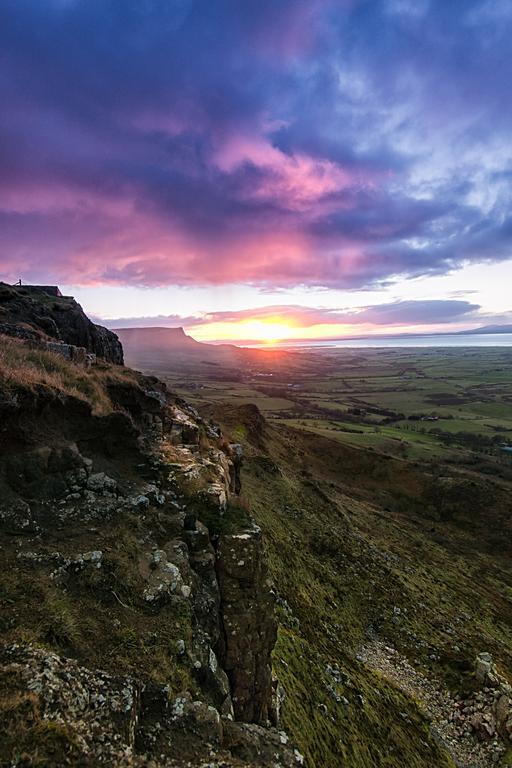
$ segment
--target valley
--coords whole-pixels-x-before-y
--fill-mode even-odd
[[[468,464],[475,463],[476,455],[481,469],[508,475],[508,467],[512,467],[512,432],[512,355],[508,348],[471,348],[383,349],[331,348],[299,351],[232,348],[230,360],[224,351],[215,357],[216,346],[205,345],[211,358],[201,349],[188,357],[174,356],[172,346],[166,357],[162,351],[150,361],[125,343],[131,363],[162,377],[177,392],[194,404],[227,402],[233,405],[256,404],[269,421],[326,436],[341,443],[374,450],[404,459]]]
[[[506,447],[512,437],[512,355],[508,349],[326,350],[321,351],[239,350],[237,366],[181,360],[178,371],[169,362],[150,368],[208,418],[220,423],[226,435],[244,445],[243,502],[266,533],[270,569],[278,593],[279,632],[274,657],[278,678],[284,687],[283,724],[312,766],[352,766],[462,766],[469,768],[509,764],[510,756],[496,730],[482,731],[475,713],[483,712],[492,721],[492,703],[480,700],[473,674],[478,654],[489,653],[505,678],[512,665],[512,607],[510,554],[512,464]],[[426,739],[417,739],[423,727]]]

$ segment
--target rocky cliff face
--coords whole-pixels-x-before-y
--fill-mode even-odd
[[[22,378],[15,386],[3,377],[0,363],[2,421],[0,431],[0,626],[0,730],[9,735],[0,746],[0,763],[8,765],[21,754],[25,765],[190,766],[297,766],[303,760],[276,728],[277,718],[272,689],[271,654],[276,634],[272,591],[265,568],[263,536],[239,504],[241,447],[227,445],[215,424],[205,423],[191,407],[169,394],[160,382],[125,369],[102,373],[101,388],[111,407],[98,414],[86,400],[51,390],[45,379],[25,390]],[[83,371],[82,378],[99,374]]]
[[[0,282],[0,333],[29,340],[57,340],[73,346],[85,348],[88,352],[114,364],[123,364],[123,348],[117,336],[107,329],[91,322],[80,306],[73,298],[55,296],[38,292],[33,294],[28,287],[10,286]]]
[[[277,636],[277,627],[274,615],[274,595],[264,562],[261,530],[254,525],[239,532],[221,537],[218,544],[216,564],[221,598],[221,618],[222,630],[220,648],[220,658],[229,678],[235,715],[240,719],[249,722],[276,722],[277,718],[272,692],[272,678],[271,655]]]

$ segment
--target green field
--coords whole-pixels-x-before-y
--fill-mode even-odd
[[[435,458],[464,462],[479,454],[499,467],[512,465],[512,456],[503,451],[503,446],[512,445],[512,350],[498,348],[462,349],[433,348],[425,349],[322,349],[274,357],[274,364],[266,364],[263,373],[255,364],[253,358],[230,376],[225,369],[209,366],[194,369],[193,384],[183,380],[183,371],[159,370],[171,388],[196,405],[227,403],[234,405],[253,403],[275,424],[281,422],[352,445],[411,460]]]
[[[155,370],[173,390],[197,407],[202,417],[221,425],[226,440],[243,444],[242,503],[264,532],[270,573],[276,590],[279,627],[273,669],[286,694],[282,710],[282,725],[312,768],[399,768],[493,768],[510,768],[510,745],[495,746],[452,728],[462,704],[475,689],[473,670],[476,656],[483,651],[491,654],[501,673],[512,683],[511,497],[512,457],[502,447],[512,444],[512,350],[498,349],[317,350],[273,357],[241,356],[239,365],[200,366],[196,358],[190,368]],[[390,660],[366,664],[365,647],[391,648]],[[413,670],[411,688],[402,674],[407,665]],[[442,708],[431,707],[431,690]],[[447,726],[450,740],[440,737]]]

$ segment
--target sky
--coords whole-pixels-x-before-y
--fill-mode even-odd
[[[321,338],[378,333],[433,332],[512,322],[512,213],[512,98],[512,3],[508,0],[51,0],[0,0],[0,280],[58,284],[82,303],[85,310],[109,326],[182,325],[196,338],[206,340]]]

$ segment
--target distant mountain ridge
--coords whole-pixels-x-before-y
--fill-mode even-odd
[[[163,343],[174,347],[193,349],[199,349],[202,344],[186,334],[183,327],[138,327],[123,329],[118,329],[114,331],[126,344],[137,344],[141,343],[152,346],[159,346]]]
[[[185,332],[183,327],[150,326],[146,327],[119,328],[113,329],[121,340],[126,353],[132,364],[137,365],[150,362],[148,358],[156,353],[166,356],[173,352],[196,358],[200,353],[204,359],[213,359],[222,362],[234,362],[239,356],[249,352],[250,342],[241,341],[240,344],[199,342]],[[432,338],[450,335],[456,336],[512,333],[512,323],[501,325],[488,325],[460,331],[452,331],[448,329],[442,332],[430,333],[389,333],[381,335],[354,335],[343,337],[345,341],[368,340],[374,338],[401,339],[415,337],[427,337]],[[292,344],[303,343],[305,347],[314,342],[334,342],[342,340],[338,337],[322,338],[316,339],[299,339],[289,340]],[[287,346],[287,339],[274,346],[274,351]],[[252,351],[258,351],[253,346]]]
[[[287,367],[301,365],[301,356],[276,347],[264,349],[243,347],[227,343],[216,344],[197,341],[185,333],[182,327],[143,327],[126,329],[122,328],[115,331],[122,343],[127,363],[131,366],[148,372],[183,371],[190,375],[191,371],[204,370],[204,366],[218,366],[226,375],[239,377],[243,368],[254,367],[260,371],[266,371],[266,366],[270,364],[275,367],[281,365]]]
[[[512,333],[512,324],[504,324],[502,325],[489,325],[483,326],[473,329],[457,332],[462,335],[471,334],[491,334]]]
[[[244,351],[234,345],[224,344],[215,345],[197,341],[185,333],[183,327],[143,327],[138,328],[119,329],[115,331],[122,343],[126,359],[130,365],[144,369],[152,369],[156,366],[169,365],[176,366],[181,361],[188,363],[206,362],[212,364],[235,365]]]
[[[205,351],[214,349],[219,350],[236,350],[240,348],[235,344],[221,343],[216,344],[212,343],[198,341],[186,333],[182,326],[173,327],[159,326],[123,328],[114,331],[119,337],[128,344],[144,343],[145,345],[156,346],[160,346],[164,344],[169,346],[192,351]]]

